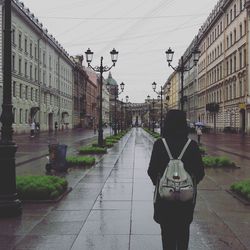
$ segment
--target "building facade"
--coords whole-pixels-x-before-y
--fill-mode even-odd
[[[73,97],[74,98],[73,105],[73,127],[76,128],[83,128],[85,123],[86,107],[86,93],[87,81],[88,77],[83,67],[83,57],[81,54],[80,56],[76,56],[72,59],[74,63],[73,80],[74,78]]]
[[[61,129],[62,127],[72,128],[72,91],[73,77],[72,73],[73,65],[68,54],[52,35],[49,34],[47,30],[22,2],[15,0],[12,3],[12,96],[14,120],[13,128],[15,132],[20,133],[30,131],[30,124],[34,121],[40,125],[40,130],[53,130],[56,121]],[[3,9],[1,7],[1,27],[2,25],[2,14]],[[2,86],[2,77],[0,86]]]
[[[85,67],[85,70],[88,76],[87,80],[86,91],[86,113],[84,123],[84,127],[87,128],[93,128],[98,126],[98,77],[97,75],[92,69],[88,68]]]
[[[248,28],[247,23],[247,12],[245,6],[245,1],[241,0],[222,0],[217,4],[199,32],[199,46],[201,53],[198,66],[198,90],[197,94],[198,100],[198,108],[197,113],[199,120],[211,126],[216,126],[220,131],[227,127],[231,127],[238,131],[247,132],[250,125],[247,113],[249,113],[247,99],[249,88],[247,78],[248,73],[247,64],[247,56],[249,52],[247,45]],[[219,105],[219,110],[215,114],[206,108],[209,103],[215,103]]]
[[[250,1],[240,0],[220,0],[216,5],[192,42],[184,54],[185,64],[190,65],[192,59],[191,56],[194,49],[198,47],[201,52],[197,67],[193,67],[190,71],[185,73],[184,78],[184,94],[187,98],[184,108],[187,113],[187,117],[192,121],[200,121],[211,127],[215,127],[217,130],[222,131],[227,127],[237,132],[250,133],[250,103],[249,68],[250,56],[249,42],[250,34],[249,30],[250,24],[249,17]],[[170,107],[172,99],[170,94]],[[169,80],[173,81],[173,75]],[[216,108],[211,109],[211,106]]]

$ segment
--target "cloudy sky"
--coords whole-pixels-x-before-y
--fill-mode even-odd
[[[121,99],[128,94],[131,102],[143,102],[148,94],[152,97],[156,97],[151,85],[154,80],[158,84],[158,88],[163,85],[172,71],[167,65],[165,56],[165,52],[170,46],[175,52],[173,65],[176,65],[179,59],[194,37],[216,4],[218,0],[69,0],[45,0],[41,1],[33,0],[23,0],[25,5],[34,13],[53,36],[57,39],[70,55],[83,54],[89,47],[94,53],[93,66],[98,66],[100,63],[100,57],[103,56],[105,65],[111,65],[110,55],[109,52],[114,48],[119,51],[119,57],[115,68],[111,70],[113,77],[117,80],[118,84],[124,81],[125,85],[124,93],[120,97]],[[103,77],[107,77],[107,72]]]

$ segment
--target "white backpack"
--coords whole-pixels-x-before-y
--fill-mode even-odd
[[[184,167],[182,160],[181,160],[191,140],[189,138],[183,149],[181,153],[177,159],[174,159],[167,144],[165,139],[162,139],[164,144],[170,160],[165,170],[163,175],[160,179],[158,189],[159,194],[161,199],[169,201],[182,201],[182,202],[194,200],[195,193],[195,189],[193,181],[191,177],[187,172]]]

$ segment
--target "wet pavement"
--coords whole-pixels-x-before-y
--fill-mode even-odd
[[[0,250],[18,249],[69,250],[67,249],[82,250],[129,250],[161,250],[160,227],[152,220],[153,210],[152,198],[153,194],[153,187],[146,172],[150,157],[153,144],[153,139],[141,129],[133,129],[118,143],[107,152],[93,168],[72,170],[66,176],[73,189],[64,199],[57,203],[43,204],[23,204],[23,213],[21,217],[9,219],[0,219]],[[219,134],[216,142],[213,135],[204,135],[202,141],[209,154],[228,154],[241,168],[233,170],[206,170],[206,176],[199,187],[196,209],[193,222],[191,226],[190,249],[199,250],[223,250],[230,249],[237,250],[250,249],[250,206],[246,206],[226,192],[231,183],[237,180],[249,177],[249,160],[245,150],[240,148],[242,143],[237,139],[226,138]],[[26,163],[19,166],[16,170],[25,174],[25,169],[30,169]],[[249,149],[249,140],[245,140],[245,146]]]

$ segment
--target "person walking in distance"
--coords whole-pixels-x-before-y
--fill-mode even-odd
[[[33,121],[30,126],[30,130],[31,128],[30,132],[30,136],[33,137],[35,136],[35,129],[36,125],[34,121]]]
[[[179,110],[170,110],[166,115],[163,128],[163,138],[158,140],[154,143],[148,170],[148,174],[155,186],[154,203],[154,220],[160,225],[161,229],[162,242],[163,250],[187,250],[189,242],[189,231],[190,225],[193,219],[193,214],[196,202],[197,184],[204,178],[204,169],[200,152],[196,141],[192,140],[188,138],[188,128],[186,120],[186,116],[184,112]],[[180,180],[184,178],[184,175],[190,183],[189,188],[190,188],[189,197],[185,196],[185,187]],[[178,185],[171,189],[166,185],[162,185],[162,180],[164,176],[165,180],[173,179],[172,183],[168,182],[168,185],[174,185],[176,182]],[[169,170],[175,169],[172,173],[169,178]],[[164,192],[168,189],[168,193]],[[162,195],[162,190],[164,191]]]
[[[197,134],[198,145],[201,145],[201,142],[202,130],[200,126],[199,127],[198,126],[196,130]]]

